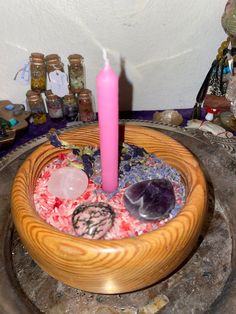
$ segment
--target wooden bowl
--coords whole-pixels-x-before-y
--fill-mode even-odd
[[[149,286],[159,281],[174,271],[189,255],[195,246],[202,226],[206,210],[206,183],[202,172],[197,161],[187,149],[171,138],[157,131],[147,128],[129,125],[124,125],[124,142],[144,147],[150,153],[155,153],[160,158],[177,169],[181,174],[185,183],[187,192],[187,199],[185,205],[176,217],[157,230],[137,237],[118,240],[89,240],[65,234],[55,229],[42,220],[36,212],[33,199],[33,193],[36,180],[45,166],[58,156],[61,150],[53,147],[47,143],[36,149],[22,165],[17,174],[13,184],[12,195],[12,215],[16,228],[23,243],[32,257],[41,268],[53,277],[73,287],[92,292],[109,294],[129,292]],[[95,124],[76,129],[60,136],[64,140],[80,146],[98,145],[99,141],[98,128]]]

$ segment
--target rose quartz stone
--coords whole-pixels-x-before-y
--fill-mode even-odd
[[[53,172],[48,182],[48,191],[52,194],[62,199],[75,199],[82,195],[86,189],[88,185],[88,178],[85,172],[81,170],[74,167],[64,167],[59,169],[58,169]]]

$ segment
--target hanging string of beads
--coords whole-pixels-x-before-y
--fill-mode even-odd
[[[229,36],[227,39],[223,41],[218,49],[216,57],[216,65],[214,70],[212,73],[209,83],[210,88],[209,90],[210,94],[217,96],[224,96],[226,92],[228,82],[228,78],[227,74],[230,73],[229,60],[230,55],[231,57],[231,50],[229,49],[230,45],[230,41]]]
[[[226,54],[227,52],[227,50],[230,44],[230,38],[228,37],[227,39],[223,41],[218,49],[217,53],[216,58],[218,61],[221,61]]]

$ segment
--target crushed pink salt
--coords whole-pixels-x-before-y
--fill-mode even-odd
[[[109,240],[112,239],[119,239],[138,236],[145,233],[155,230],[166,223],[170,218],[165,219],[161,221],[147,222],[141,221],[130,215],[128,211],[125,208],[123,202],[123,197],[125,189],[122,189],[112,197],[110,199],[106,194],[102,192],[101,185],[97,184],[90,178],[87,189],[81,196],[74,200],[68,200],[60,199],[49,192],[47,188],[48,181],[54,170],[68,165],[68,160],[73,161],[73,155],[69,154],[67,159],[64,154],[60,154],[57,160],[52,162],[44,168],[36,183],[34,194],[34,199],[36,211],[47,223],[61,231],[72,235],[76,235],[72,223],[72,214],[78,205],[94,202],[104,202],[110,205],[113,209],[115,213],[115,218],[113,226],[106,234],[103,239]]]

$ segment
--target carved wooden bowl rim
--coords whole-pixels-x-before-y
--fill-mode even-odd
[[[134,291],[151,285],[164,278],[176,269],[186,259],[193,249],[197,241],[203,222],[206,210],[206,185],[204,177],[197,160],[184,146],[163,133],[148,128],[131,125],[124,125],[124,137],[126,142],[145,147],[149,153],[158,151],[159,157],[179,170],[183,177],[188,192],[186,202],[178,215],[159,229],[134,238],[129,238],[118,240],[88,240],[63,233],[46,223],[35,211],[32,194],[36,180],[44,167],[55,158],[61,150],[53,147],[49,143],[45,143],[33,152],[20,167],[13,184],[11,199],[13,220],[20,237],[30,254],[40,267],[55,278],[73,287],[96,293],[120,293]],[[98,127],[94,124],[64,133],[60,138],[68,141],[72,144],[90,145],[90,141],[98,143]]]

